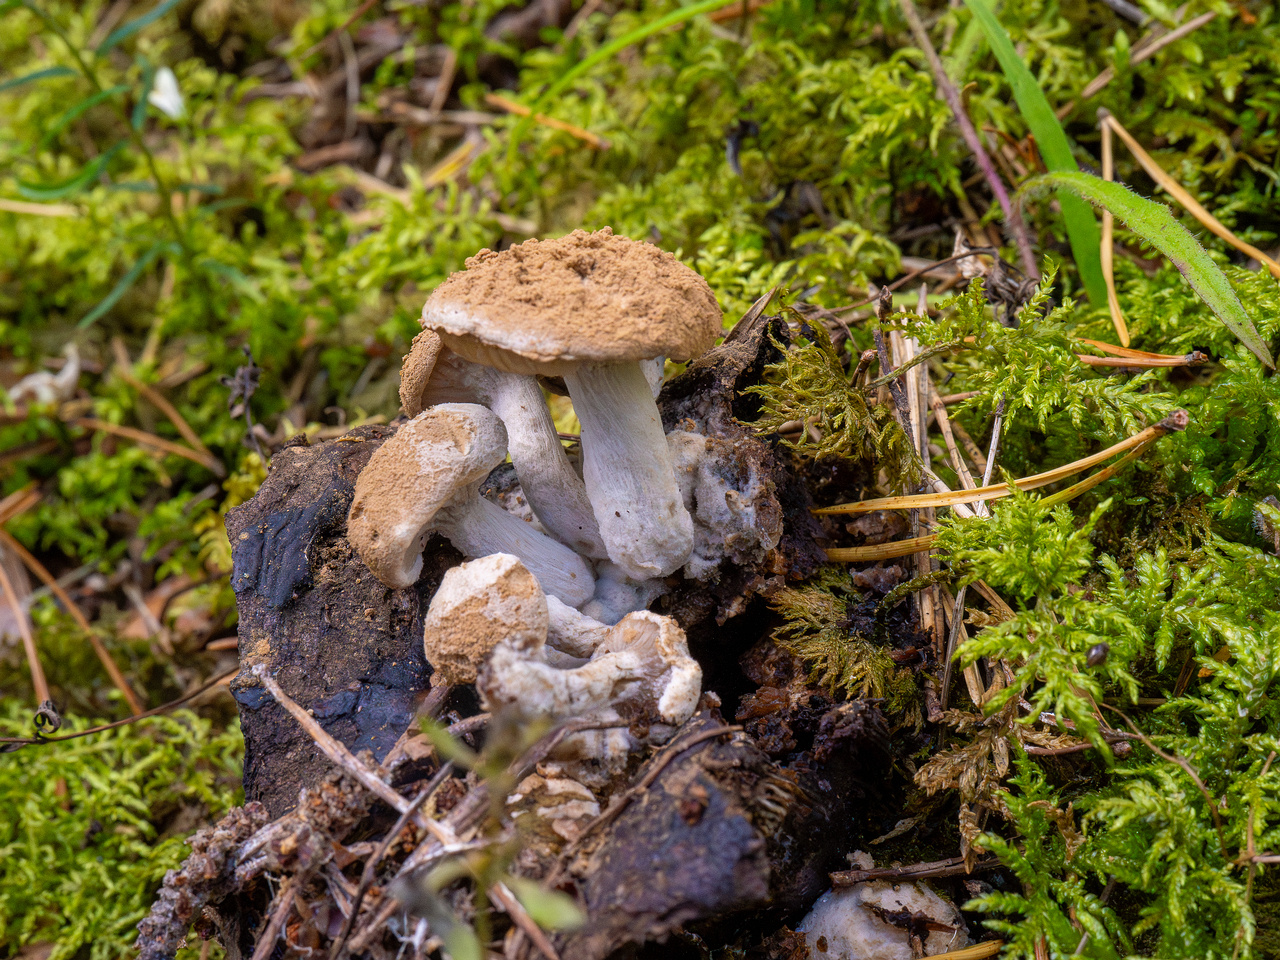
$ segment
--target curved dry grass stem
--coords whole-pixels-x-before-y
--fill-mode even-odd
[[[1194,197],[1165,171],[1109,111],[1099,110],[1100,120],[1103,127],[1109,127],[1125,144],[1143,169],[1180,205],[1210,231],[1231,245],[1259,261],[1275,278],[1280,279],[1280,263],[1252,245],[1241,240],[1202,206]]]
[[[1051,484],[1096,465],[1115,455],[1148,443],[1172,431],[1185,427],[1185,413],[1180,411],[1182,426],[1178,426],[1173,416],[1098,453],[1051,470],[1007,483],[990,485],[973,489],[930,494],[878,498],[816,509],[814,513],[819,515],[858,514],[881,510],[952,506],[957,504],[996,499],[1012,495],[1014,488],[1025,492]]]
[[[83,613],[44,565],[7,531],[0,529],[0,544],[14,552],[34,575],[44,583],[86,636],[112,682],[121,693],[135,718],[146,710],[145,704],[131,686],[103,643]]]

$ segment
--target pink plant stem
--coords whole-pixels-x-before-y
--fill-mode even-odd
[[[1019,211],[1014,207],[1004,184],[984,148],[960,98],[959,92],[947,76],[942,63],[927,34],[913,0],[900,0],[900,4],[916,43],[925,54],[938,87],[952,112],[963,137],[999,204],[1018,248],[1023,269],[1028,278],[1039,278],[1039,271],[1030,236]]]

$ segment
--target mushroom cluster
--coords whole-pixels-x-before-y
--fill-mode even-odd
[[[429,607],[424,628],[424,653],[444,683],[475,684],[486,706],[519,719],[597,717],[605,726],[565,738],[557,759],[606,770],[642,744],[662,742],[694,712],[701,695],[701,671],[675,621],[646,610],[678,570],[700,579],[721,559],[778,540],[714,470],[715,443],[683,429],[667,435],[656,403],[666,359],[693,360],[713,346],[722,329],[721,312],[707,282],[670,254],[605,230],[481,252],[435,289],[423,308],[422,327],[402,366],[400,397],[408,421],[374,453],[357,479],[348,518],[348,539],[366,565],[388,588],[407,588],[418,582],[427,538],[435,533],[449,540],[468,560],[447,571]],[[580,465],[571,460],[553,421],[542,385],[562,380],[581,425]],[[491,472],[509,457],[528,516],[518,516],[479,492]]]
[[[655,399],[665,359],[690,360],[710,349],[722,329],[720,309],[706,281],[670,254],[605,230],[543,241],[531,240],[499,253],[482,251],[435,289],[422,310],[423,332],[415,339],[402,368],[400,397],[410,421],[375,454],[358,479],[349,519],[349,539],[366,564],[386,585],[400,589],[416,582],[427,535],[438,532],[470,559],[504,552],[518,557],[548,596],[607,625],[643,608],[667,589],[663,580],[682,568],[695,577],[709,568],[700,545],[708,538],[691,497],[687,445],[669,443]],[[550,415],[540,378],[562,378],[581,426],[581,466],[572,463]],[[487,473],[509,456],[534,523],[523,522],[477,494]]]

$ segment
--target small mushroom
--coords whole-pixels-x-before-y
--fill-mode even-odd
[[[551,663],[545,637],[535,631],[512,632],[493,647],[476,683],[488,710],[505,710],[522,722],[544,717],[556,720],[592,715],[600,718],[648,722],[651,742],[661,742],[694,713],[701,694],[701,667],[689,655],[685,635],[673,619],[648,612],[631,613],[612,628],[555,608],[554,601],[548,600],[551,630],[560,634],[551,641],[581,654],[594,644],[590,661],[568,668]],[[558,756],[616,760],[632,745],[623,730],[604,735],[580,734],[567,738]]]
[[[506,432],[499,418],[485,407],[472,404],[443,404],[429,408],[410,421],[376,451],[358,477],[348,519],[348,537],[366,565],[388,587],[401,588],[415,584],[422,567],[422,550],[431,531],[440,532],[468,557],[479,557],[506,552],[520,558],[545,591],[574,607],[588,600],[594,591],[594,579],[585,561],[570,549],[533,529],[530,525],[477,494],[480,485],[491,470],[506,458]]]
[[[549,623],[548,605],[554,603],[566,610],[574,610],[554,598],[545,596],[537,581],[518,557],[510,554],[492,554],[448,569],[432,599],[424,624],[424,652],[427,660],[445,682],[452,684],[473,684],[487,657],[499,641],[508,637],[522,643],[532,643],[546,637]]]
[[[511,373],[564,377],[582,427],[584,481],[609,557],[636,581],[669,575],[685,563],[693,546],[693,525],[679,492],[662,424],[642,362],[661,356],[690,359],[710,348],[721,331],[721,312],[709,287],[700,276],[657,247],[616,236],[607,228],[592,234],[580,230],[558,240],[528,241],[502,252],[482,251],[432,292],[423,310],[422,325],[437,331],[447,347],[468,360]]]
[[[503,422],[507,432],[509,453],[523,492],[538,519],[550,533],[582,555],[598,559],[608,556],[583,482],[568,459],[536,378],[505,372],[469,362],[447,348],[433,330],[425,330],[416,337],[402,365],[400,399],[405,412],[412,418],[428,407],[443,403],[478,403],[491,409]]]

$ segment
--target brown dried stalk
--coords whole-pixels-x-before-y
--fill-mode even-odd
[[[1038,278],[1039,272],[1030,235],[1018,209],[1013,205],[1004,184],[984,148],[961,100],[959,92],[951,82],[921,20],[913,0],[900,0],[900,5],[915,41],[927,58],[937,86],[951,110],[963,137],[999,204],[1018,248],[1024,271],[1028,278]]]
[[[82,612],[58,582],[37,558],[5,530],[0,529],[0,544],[15,553],[32,573],[45,584],[86,636],[112,682],[121,693],[134,717],[141,715],[146,709],[144,703],[133,689]]]
[[[1183,207],[1211,232],[1264,265],[1276,278],[1280,280],[1280,263],[1253,246],[1241,240],[1196,201],[1194,197],[1165,171],[1159,165],[1109,111],[1102,109],[1098,113],[1103,126],[1108,126],[1119,136],[1142,167],[1177,203]]]
[[[166,453],[187,459],[204,467],[219,476],[225,476],[225,468],[222,463],[210,454],[197,451],[183,445],[166,440],[142,430],[115,424],[95,418],[83,417],[74,421],[74,425],[90,430],[104,432],[140,443]]]
[[[598,150],[607,150],[610,146],[609,140],[582,128],[543,114],[533,114],[529,107],[496,93],[490,92],[485,94],[485,103],[521,117],[531,117],[535,123],[567,133]]]
[[[988,485],[971,490],[954,491],[946,494],[928,494],[879,498],[815,509],[817,515],[856,514],[888,509],[907,509],[932,506],[939,507],[974,501],[996,499],[1012,495],[1015,488],[1021,491],[1030,491],[1053,483],[1089,468],[1117,454],[1149,443],[1170,432],[1184,429],[1187,421],[1186,411],[1178,411],[1160,422],[1100,452],[1046,472],[1003,484]]]
[[[964,875],[970,872],[966,867],[961,856],[938,861],[917,863],[908,866],[837,871],[829,874],[832,886],[836,888],[851,886],[858,883],[880,880],[896,881]],[[991,869],[1000,867],[1000,861],[995,857],[977,861],[976,869]]]

